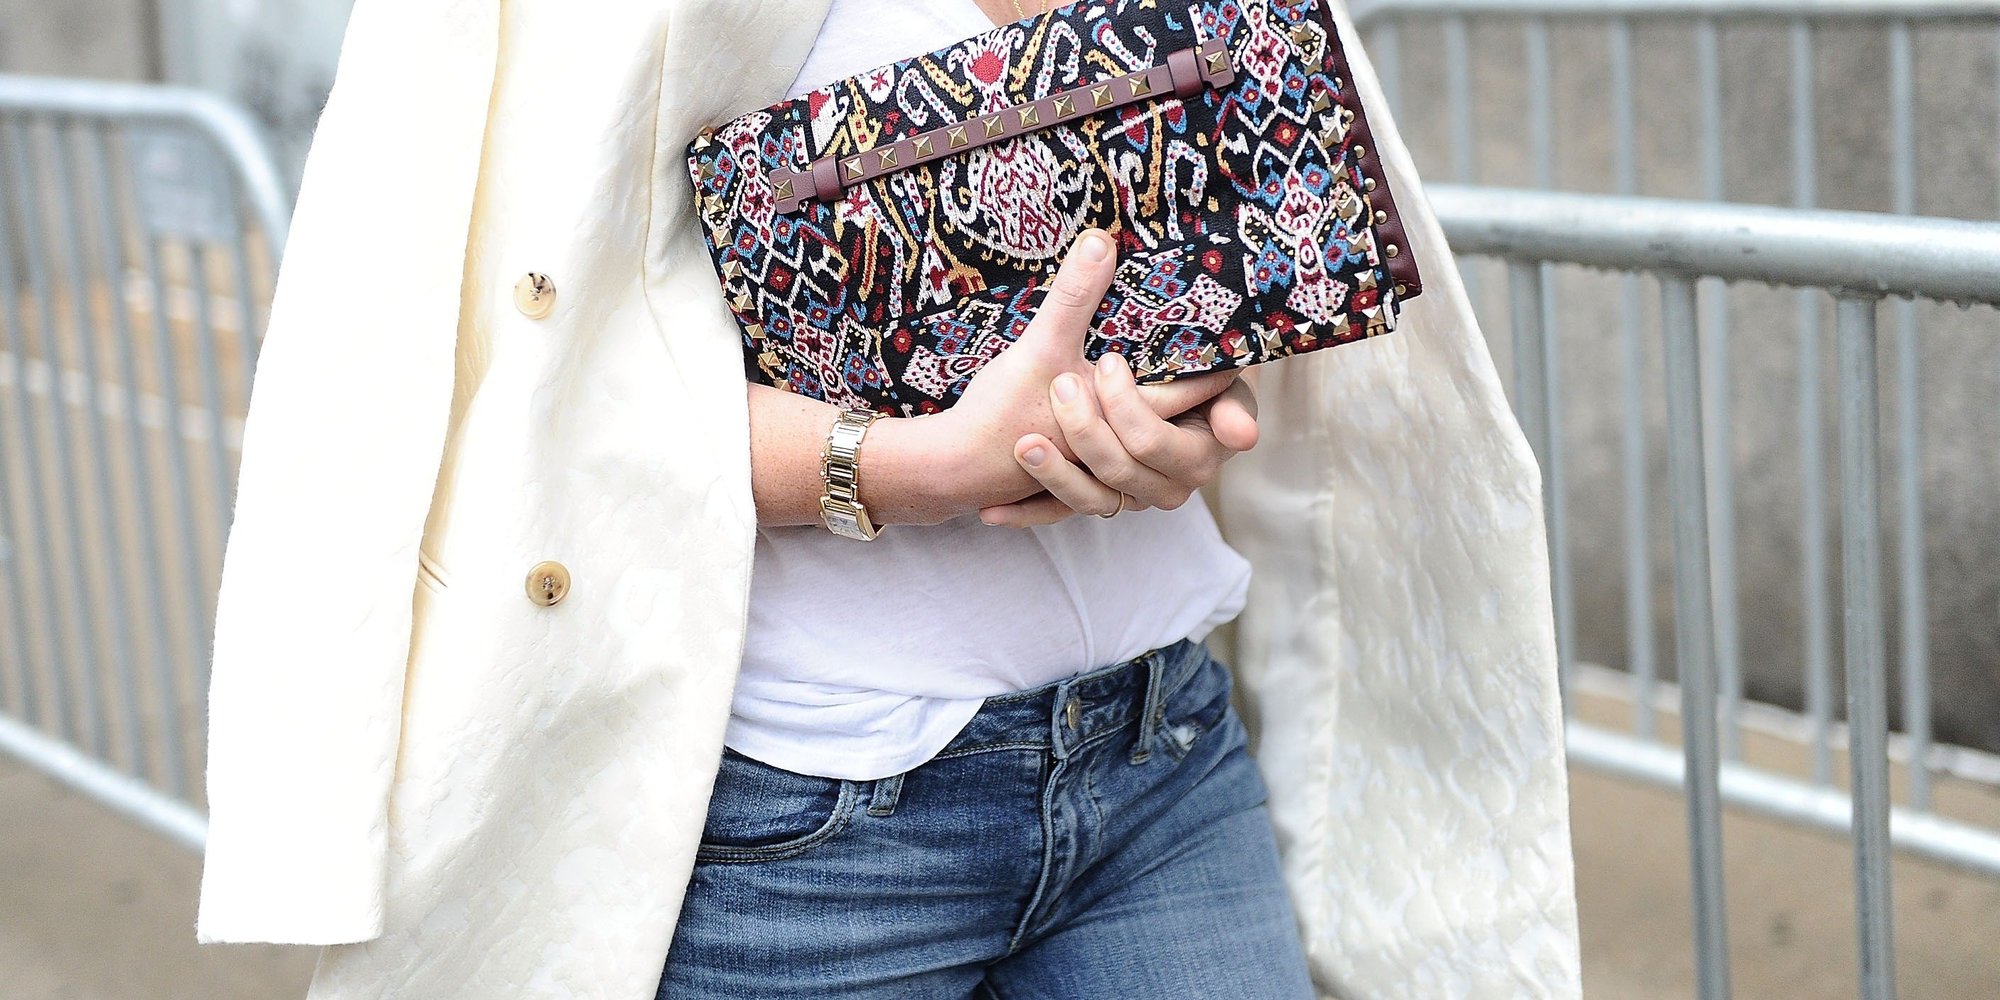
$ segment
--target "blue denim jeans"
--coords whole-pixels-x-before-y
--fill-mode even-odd
[[[658,994],[662,1000],[765,1000],[790,997],[1045,1000],[1145,997],[1310,1000],[1312,993],[1265,806],[1266,788],[1246,748],[1246,731],[1230,703],[1231,674],[1202,644],[1183,641],[1130,661],[990,700],[935,758],[895,778],[858,781],[798,775],[728,751],[721,765],[701,846]]]

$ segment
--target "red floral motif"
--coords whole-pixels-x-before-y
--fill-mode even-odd
[[[982,83],[989,85],[996,83],[1004,70],[1004,65],[997,54],[989,50],[981,53],[972,60],[970,68],[974,76]]]

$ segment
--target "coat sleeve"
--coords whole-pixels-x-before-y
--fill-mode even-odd
[[[197,925],[199,941],[328,944],[369,940],[382,932],[388,794],[394,774],[419,542],[436,480],[449,409],[465,243],[496,56],[497,22],[492,3],[361,0],[352,15],[333,91],[316,133],[261,355],[244,434],[242,466],[218,599],[210,694],[207,780],[209,827]]]
[[[1387,336],[1279,362],[1259,383],[1263,442],[1231,463],[1213,492],[1226,536],[1254,565],[1249,603],[1236,626],[1235,664],[1271,796],[1271,812],[1321,995],[1363,1000],[1426,996],[1526,996],[1573,1000],[1581,991],[1561,709],[1556,688],[1555,641],[1538,467],[1508,404],[1450,252],[1351,20],[1337,1],[1334,8],[1359,94],[1426,285]]]

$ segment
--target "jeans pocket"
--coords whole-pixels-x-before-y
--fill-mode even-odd
[[[1185,758],[1203,737],[1223,724],[1230,713],[1233,684],[1227,667],[1204,650],[1200,653],[1204,659],[1193,674],[1162,704],[1159,731],[1166,752],[1177,762]]]
[[[725,747],[710,802],[696,861],[740,863],[778,860],[798,856],[837,835],[848,822],[859,797],[860,782],[801,774],[764,763]]]

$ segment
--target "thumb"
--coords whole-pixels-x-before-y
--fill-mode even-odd
[[[1116,271],[1115,244],[1108,234],[1098,229],[1089,229],[1079,235],[1049,284],[1035,316],[1017,344],[1066,362],[1081,361],[1085,337]]]

